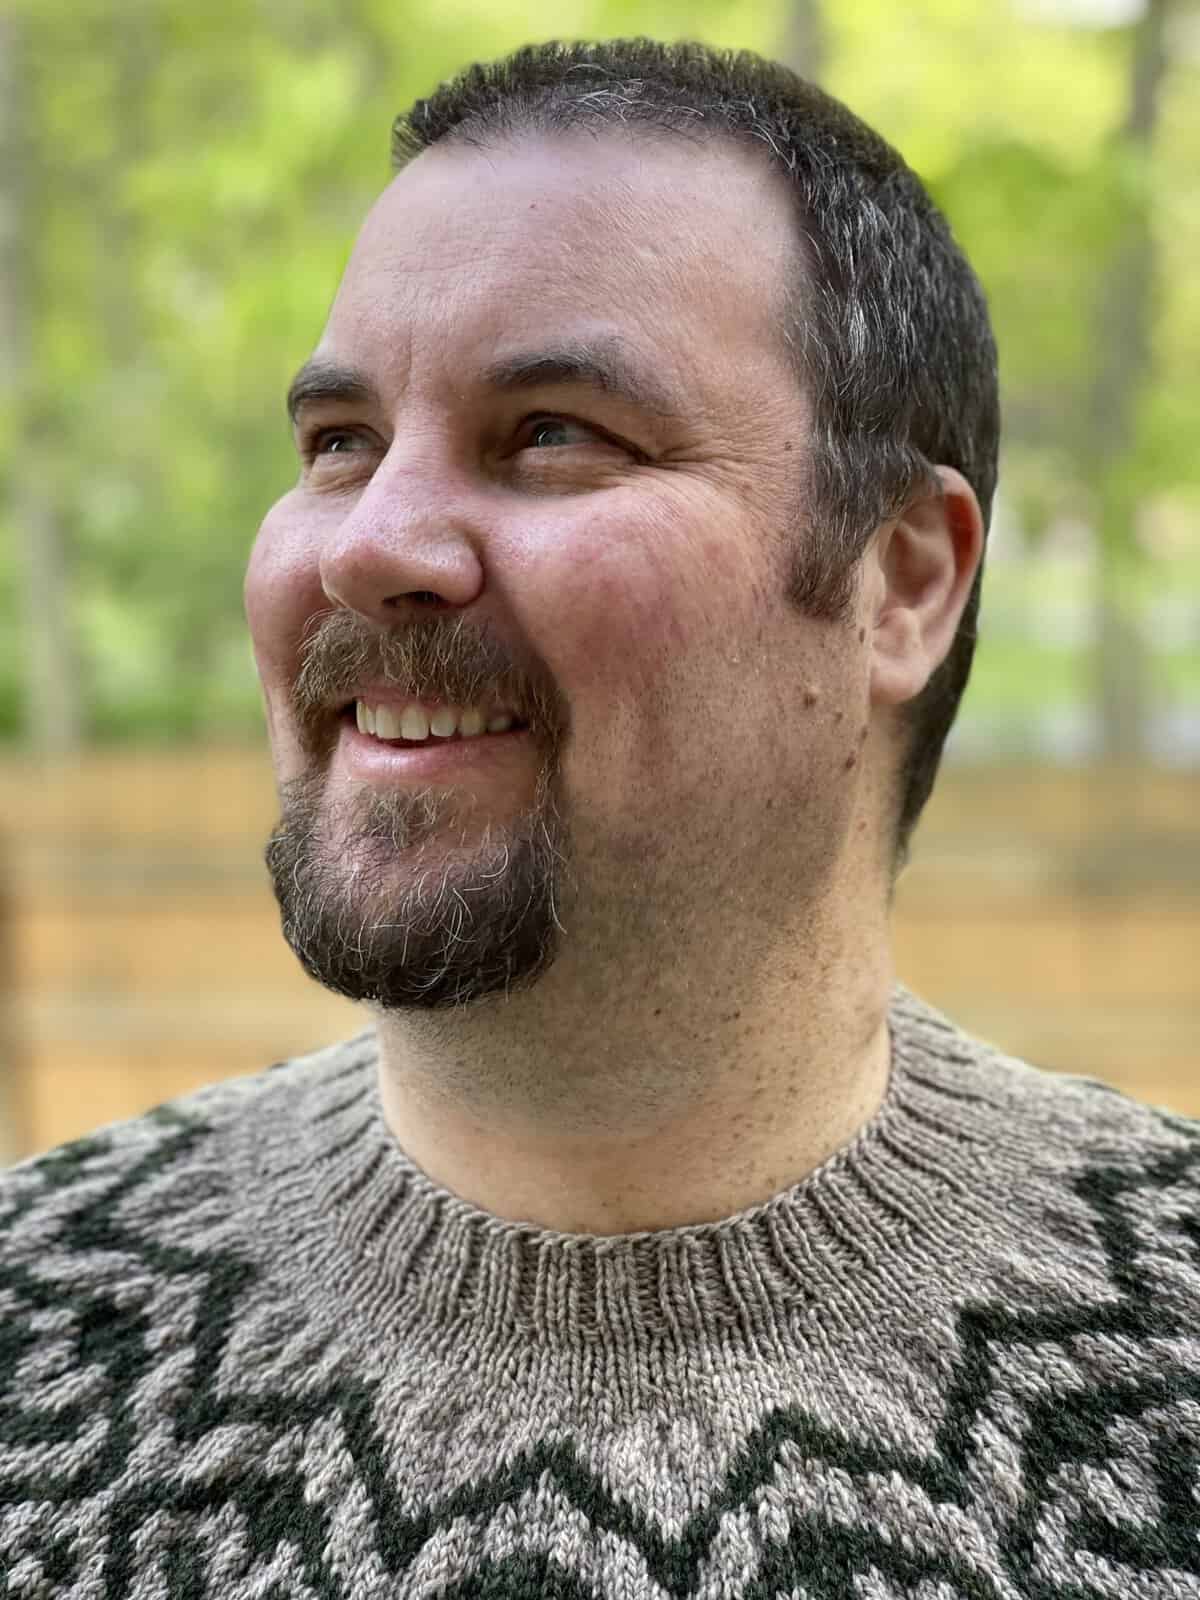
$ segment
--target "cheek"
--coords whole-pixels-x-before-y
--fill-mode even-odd
[[[713,729],[727,736],[744,722],[742,669],[748,646],[762,651],[765,600],[762,574],[751,572],[729,534],[691,529],[681,518],[650,520],[641,506],[627,516],[590,517],[585,539],[560,540],[548,562],[544,546],[537,564],[536,597],[530,584],[526,622],[530,637],[543,639],[543,655],[558,682],[567,688],[577,737],[563,771],[569,794],[596,821],[611,811],[612,826],[623,827],[642,809],[651,818],[679,803],[709,777],[713,760],[707,737]]]
[[[289,685],[297,669],[294,646],[309,615],[324,602],[318,570],[306,548],[312,538],[303,534],[297,514],[286,496],[268,513],[260,527],[249,558],[243,588],[244,609],[260,676],[267,686]]]
[[[592,516],[578,536],[560,544],[553,563],[541,571],[554,591],[553,604],[541,608],[542,618],[554,616],[553,639],[546,642],[561,665],[563,680],[575,684],[604,682],[623,700],[649,696],[692,681],[699,667],[711,671],[714,658],[734,649],[753,623],[763,599],[761,586],[729,536],[710,531],[696,532],[680,515],[649,514],[645,507],[606,507],[603,517]]]
[[[243,589],[244,610],[257,657],[260,644],[269,634],[272,609],[271,599],[273,591],[271,579],[272,562],[268,529],[265,521],[257,536],[247,566]]]
[[[280,777],[303,770],[307,761],[290,696],[302,665],[297,644],[305,635],[305,626],[314,613],[328,605],[312,553],[312,536],[300,527],[296,511],[286,496],[268,513],[259,529],[247,565],[243,588],[244,607],[262,693],[268,736]]]

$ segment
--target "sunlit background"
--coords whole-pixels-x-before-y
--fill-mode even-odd
[[[9,0],[0,17],[0,816],[0,1160],[11,1161],[186,1091],[361,1032],[371,1017],[306,979],[283,941],[261,851],[277,815],[263,714],[242,605],[242,578],[258,520],[296,473],[282,402],[288,380],[315,343],[358,222],[386,178],[393,114],[464,64],[543,37],[688,36],[776,55],[823,83],[898,146],[944,207],[989,292],[1001,353],[1006,430],[973,677],[898,895],[895,929],[899,975],[969,1029],[1040,1066],[1102,1078],[1143,1099],[1200,1116],[1200,4],[1187,0],[727,0],[714,4],[562,3],[545,16],[498,0],[223,0],[191,7],[168,0]]]

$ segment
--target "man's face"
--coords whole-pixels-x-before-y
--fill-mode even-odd
[[[731,146],[605,134],[426,152],[389,185],[363,226],[299,398],[300,479],[263,520],[244,586],[283,813],[266,853],[288,940],[311,975],[334,990],[386,1009],[442,1006],[526,986],[563,953],[562,932],[588,950],[591,971],[688,959],[737,926],[778,938],[779,918],[827,885],[847,837],[867,708],[867,664],[857,616],[804,618],[787,597],[795,566],[819,535],[803,533],[801,487],[809,414],[782,336],[782,293],[796,245],[783,183],[756,154]],[[517,729],[424,746],[381,745],[338,711],[365,684],[392,686],[380,699],[513,709]]]

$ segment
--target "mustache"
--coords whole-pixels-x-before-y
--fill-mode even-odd
[[[566,731],[566,708],[547,670],[539,662],[532,673],[520,666],[489,624],[460,617],[447,621],[434,618],[419,619],[387,633],[364,628],[361,618],[343,607],[317,614],[308,625],[301,646],[301,666],[293,692],[294,709],[302,722],[315,724],[331,706],[349,700],[363,682],[379,682],[395,689],[398,697],[443,701],[458,705],[500,701],[535,730],[558,737]]]

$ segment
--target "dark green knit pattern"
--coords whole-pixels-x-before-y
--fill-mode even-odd
[[[379,1122],[373,1034],[175,1102],[9,1169],[0,1182],[0,1594],[80,1600],[287,1600],[435,1596],[475,1600],[1010,1600],[1200,1597],[1200,1124],[1134,1102],[1090,1080],[1048,1075],[987,1048],[898,986],[888,1104],[851,1147],[794,1190],[720,1225],[619,1241],[574,1240],[486,1217],[412,1169]],[[695,1320],[657,1315],[664,1285],[696,1300]],[[637,1297],[604,1296],[605,1274],[636,1262]],[[754,1286],[752,1263],[781,1275]]]

